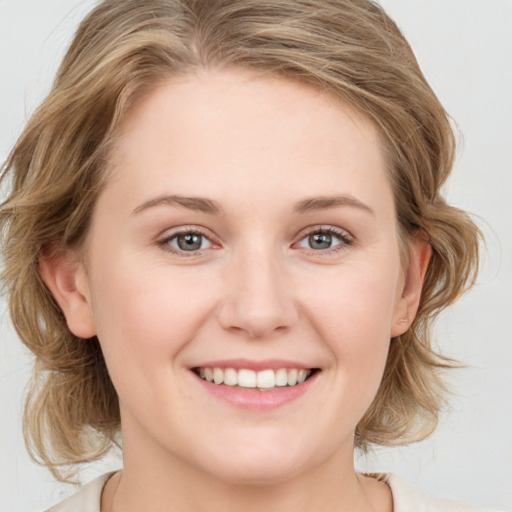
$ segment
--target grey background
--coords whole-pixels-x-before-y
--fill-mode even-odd
[[[512,0],[382,0],[382,4],[397,21],[410,41],[428,79],[461,130],[458,160],[446,193],[452,202],[476,215],[488,240],[477,286],[439,320],[436,336],[443,351],[467,364],[469,368],[452,372],[450,381],[455,393],[451,410],[442,416],[438,431],[431,439],[404,449],[380,449],[358,460],[359,468],[396,472],[432,493],[466,501],[478,506],[505,510],[512,509],[512,399],[512,231],[511,227],[512,193]],[[49,89],[53,75],[78,22],[94,3],[88,0],[0,0],[0,158],[2,162],[27,118]],[[0,512],[37,511],[74,490],[69,486],[55,483],[48,471],[33,464],[27,456],[22,437],[20,416],[24,389],[30,373],[31,359],[15,335],[9,321],[4,302],[0,303]],[[113,456],[82,471],[84,481],[121,463]]]

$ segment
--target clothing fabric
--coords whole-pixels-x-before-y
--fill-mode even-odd
[[[449,500],[437,498],[421,491],[395,474],[379,474],[379,479],[385,481],[391,489],[393,497],[394,507],[393,512],[493,512],[489,510],[482,510]],[[107,480],[114,473],[108,473],[101,476],[84,486],[75,494],[47,510],[46,512],[100,512],[100,503],[102,490]]]

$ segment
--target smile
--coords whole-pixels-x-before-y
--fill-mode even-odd
[[[208,382],[219,385],[223,384],[229,386],[244,388],[250,388],[264,390],[273,389],[277,387],[289,387],[296,386],[305,382],[315,371],[315,369],[294,368],[266,369],[258,371],[243,368],[237,369],[233,368],[207,367],[200,367],[193,370],[200,378]]]

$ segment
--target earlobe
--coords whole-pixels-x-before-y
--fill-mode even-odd
[[[64,313],[70,331],[76,336],[83,338],[89,338],[95,336],[96,332],[85,275],[85,270],[82,264],[75,255],[68,251],[58,251],[48,256],[43,256],[39,263],[39,270],[43,280]]]
[[[412,323],[416,315],[421,298],[424,280],[432,252],[432,247],[425,238],[423,232],[419,232],[413,238],[411,242],[410,257],[409,265],[406,273],[401,294],[396,303],[391,331],[391,337],[395,337],[405,333]]]

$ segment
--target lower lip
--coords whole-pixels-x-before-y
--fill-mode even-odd
[[[194,374],[199,383],[210,393],[214,396],[229,403],[230,404],[239,408],[244,409],[260,411],[274,409],[293,401],[305,394],[314,382],[320,372],[316,372],[305,381],[294,386],[288,386],[278,387],[267,390],[262,390],[251,388],[242,388],[220,384],[211,383]]]

